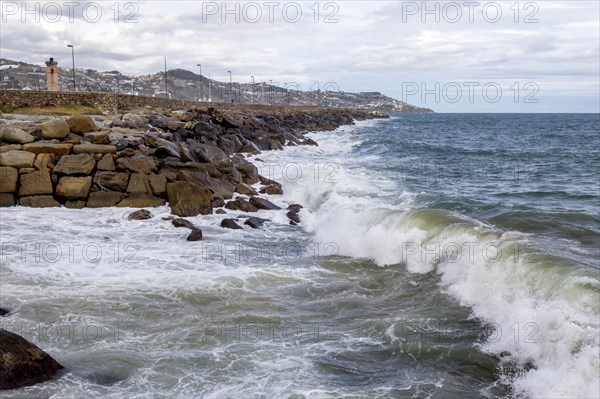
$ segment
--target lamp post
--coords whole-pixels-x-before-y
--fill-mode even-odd
[[[73,91],[76,91],[76,78],[75,71],[74,52],[74,47],[72,44],[68,44],[67,47],[70,47],[72,51],[72,65],[73,83]]]
[[[229,96],[230,103],[231,102],[233,102],[232,95],[232,75],[231,71],[228,71],[230,79]]]
[[[201,101],[201,97],[202,91],[201,92],[202,79],[201,64],[197,64],[197,65],[199,68],[199,84],[198,93],[199,101]]]
[[[168,57],[164,56],[165,75],[165,98],[169,99],[168,98],[168,90],[167,73],[167,58]]]
[[[273,103],[273,94],[272,90],[273,90],[272,84],[272,80],[269,80],[270,85],[269,88],[269,102],[271,106]]]
[[[254,77],[252,74],[251,79],[251,92],[252,94],[251,99],[251,103],[254,103],[255,88],[254,87],[255,83],[254,81]]]

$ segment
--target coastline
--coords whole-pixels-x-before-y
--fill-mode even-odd
[[[153,208],[169,204],[172,216],[162,218],[175,226],[192,229],[187,241],[197,241],[203,238],[202,230],[183,218],[213,214],[232,215],[221,220],[220,227],[237,230],[245,228],[238,224],[241,215],[245,220],[242,225],[260,229],[268,219],[248,215],[260,210],[281,210],[263,196],[283,194],[281,184],[259,174],[259,168],[245,158],[267,150],[283,150],[287,146],[319,145],[304,135],[309,132],[334,130],[357,120],[389,117],[384,114],[372,111],[325,109],[290,110],[286,109],[262,110],[237,109],[224,111],[209,107],[196,107],[184,111],[155,112],[145,109],[112,117],[75,116],[68,118],[21,118],[33,120],[8,120],[0,126],[0,208],[15,205],[37,208],[67,207],[73,209],[111,207],[135,208]],[[45,381],[54,377],[64,367],[41,349],[18,335],[2,329],[1,353],[11,353],[14,359],[10,366],[0,369],[4,383],[0,389],[12,389]],[[301,223],[298,213],[303,205],[291,204],[285,212],[291,226]],[[129,213],[128,220],[150,219],[153,213],[144,209]],[[10,321],[11,309],[2,308],[2,317]],[[38,353],[45,358],[43,366],[37,365],[34,360]],[[16,344],[21,352],[12,349]]]

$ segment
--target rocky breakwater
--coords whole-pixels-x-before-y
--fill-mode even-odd
[[[247,154],[256,154],[263,150],[278,150],[290,145],[316,145],[302,135],[308,131],[331,130],[357,119],[380,117],[384,115],[365,111],[320,109],[260,111],[244,110],[220,111],[213,108],[193,108],[189,110],[154,114],[132,113],[110,117],[75,116],[67,119],[54,119],[42,123],[20,122],[0,125],[0,206],[58,207],[78,208],[89,207],[152,207],[164,205],[168,201],[174,215],[190,216],[213,213],[213,208],[224,207],[236,210],[252,209],[249,201],[241,198],[228,202],[235,194],[250,197],[263,193],[280,195],[282,186],[259,175],[257,167],[245,159]],[[253,188],[258,182],[262,186]]]

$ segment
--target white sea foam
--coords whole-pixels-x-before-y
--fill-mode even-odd
[[[357,158],[350,153],[359,142],[351,128],[331,133],[319,133],[312,136],[320,145],[318,149],[297,148],[281,153],[269,153],[267,162],[295,162],[306,170],[315,162],[335,162],[342,166],[334,182],[317,181],[307,174],[299,181],[284,181],[285,199],[290,202],[300,202],[308,208],[301,212],[304,228],[315,236],[317,241],[335,242],[339,255],[371,259],[380,265],[397,265],[416,273],[436,272],[445,291],[473,310],[473,314],[496,328],[481,350],[496,354],[511,353],[503,360],[524,366],[529,363],[535,367],[516,375],[507,376],[517,393],[534,398],[564,397],[600,398],[599,359],[599,283],[597,275],[564,259],[533,250],[532,238],[516,233],[503,233],[467,217],[438,210],[413,211],[414,193],[405,192],[394,182],[376,175],[377,162]],[[399,199],[393,203],[386,201],[394,191]],[[359,123],[356,129],[365,129]]]

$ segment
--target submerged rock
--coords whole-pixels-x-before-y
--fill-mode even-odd
[[[265,199],[264,199],[257,197],[251,197],[249,202],[254,206],[259,209],[270,210],[277,210],[281,209],[280,207]]]
[[[234,229],[244,229],[236,223],[234,219],[223,219],[221,222],[221,227],[225,228]]]
[[[263,226],[265,222],[270,221],[269,219],[265,219],[256,217],[249,217],[244,223],[244,224],[249,226],[254,229],[259,228]]]
[[[190,234],[188,236],[186,240],[189,241],[197,241],[201,240],[203,236],[202,234],[202,230],[198,228],[194,228]]]
[[[144,220],[152,218],[153,216],[151,212],[145,209],[140,209],[142,210],[135,211],[129,214],[127,218],[129,220]]]
[[[178,228],[181,227],[185,227],[193,230],[196,229],[196,226],[191,222],[185,219],[181,218],[176,218],[172,220],[173,227],[174,226]]]
[[[0,390],[12,389],[27,386],[46,381],[54,377],[64,367],[49,355],[39,348],[18,335],[0,328]]]

